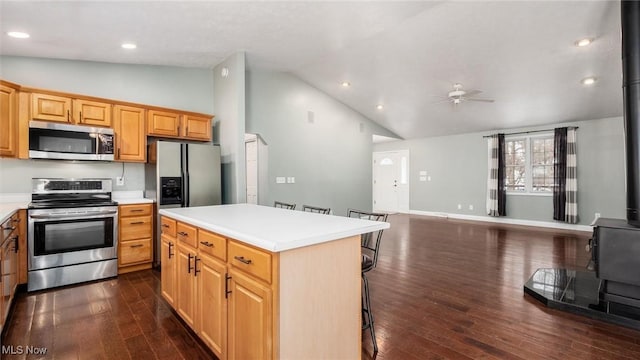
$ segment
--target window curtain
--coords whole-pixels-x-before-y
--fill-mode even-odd
[[[505,178],[505,167],[504,134],[496,134],[489,137],[488,146],[488,168],[487,191],[487,197],[486,206],[487,214],[491,216],[506,216],[506,201]]]
[[[556,220],[574,224],[578,222],[577,205],[577,172],[576,149],[576,128],[556,128],[554,131],[554,189],[553,193],[554,213],[553,218]]]

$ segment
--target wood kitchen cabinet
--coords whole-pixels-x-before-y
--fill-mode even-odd
[[[19,214],[15,213],[0,226],[2,230],[2,236],[0,236],[0,331],[1,332],[7,319],[16,290],[18,281],[18,262],[19,240],[19,228],[17,224],[19,221]]]
[[[177,267],[176,246],[176,241],[175,237],[171,237],[163,233],[161,237],[161,293],[164,298],[172,307],[176,308],[176,287],[177,283],[176,274]]]
[[[50,121],[70,124],[74,123],[71,112],[72,100],[70,97],[59,96],[51,94],[41,93],[33,92],[35,93],[31,93],[31,119],[36,120]]]
[[[145,120],[145,109],[131,106],[116,105],[114,108],[114,122],[115,144],[115,159],[130,162],[146,162],[146,143]]]
[[[180,138],[205,141],[210,141],[212,137],[211,117],[199,116],[174,112],[152,110],[148,111],[147,120],[148,127],[147,134],[152,136]]]
[[[177,270],[176,274],[177,286],[177,298],[176,311],[191,328],[195,330],[196,309],[197,291],[197,280],[194,271],[194,266],[196,254],[195,249],[179,241],[177,248]]]
[[[18,86],[7,82],[0,82],[0,156],[5,157],[15,157],[17,154],[17,145],[18,135],[17,131],[18,123]]]
[[[79,99],[74,99],[72,104],[73,112],[73,118],[76,122],[76,124],[90,126],[112,127],[112,105],[109,103]]]
[[[152,244],[153,230],[152,204],[131,204],[129,205],[119,205],[119,231],[118,254],[118,274],[145,269],[151,268],[153,257],[153,248]]]

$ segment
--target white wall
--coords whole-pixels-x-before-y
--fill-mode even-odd
[[[520,129],[515,129],[399,141],[377,144],[373,147],[375,151],[410,149],[410,209],[416,211],[485,216],[486,183],[487,179],[487,140],[482,137],[490,133],[502,132],[507,134],[513,132],[552,128],[562,126],[578,126],[577,136],[578,186],[578,211],[581,225],[588,225],[598,211],[603,217],[624,218],[626,214],[624,168],[624,136],[623,121],[621,117],[617,117]],[[506,204],[507,218],[551,222],[553,221],[553,205],[551,196],[508,195]],[[420,170],[426,170],[433,181],[427,182],[418,182]],[[457,204],[463,204],[463,210],[457,210]],[[475,210],[468,210],[468,205],[473,205]]]

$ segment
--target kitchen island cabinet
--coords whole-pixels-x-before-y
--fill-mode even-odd
[[[247,204],[160,209],[164,244],[173,241],[172,229],[177,229],[175,240],[178,248],[188,249],[183,262],[178,261],[176,269],[162,267],[163,297],[172,304],[171,290],[163,287],[174,286],[178,300],[174,308],[220,359],[300,359],[304,358],[359,359],[361,352],[361,313],[360,234],[388,228],[390,224],[343,217],[301,212]],[[180,311],[181,296],[189,296],[187,305],[196,309],[192,312]],[[174,277],[173,271],[184,274]]]

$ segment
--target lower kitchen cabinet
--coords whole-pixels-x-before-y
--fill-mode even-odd
[[[19,228],[17,225],[20,214],[16,213],[1,225],[2,231],[2,235],[0,239],[0,330],[1,333],[8,316],[18,283],[18,262],[19,240]]]
[[[196,261],[197,279],[197,312],[196,331],[202,339],[212,351],[222,358],[222,354],[226,354],[227,332],[227,302],[225,301],[226,281],[226,268],[225,264],[207,255],[200,253]]]
[[[191,328],[195,330],[195,318],[197,294],[197,285],[194,271],[195,255],[195,250],[179,243],[177,247],[177,274],[176,278],[177,286],[177,296],[176,311]]]
[[[228,359],[271,359],[273,352],[273,338],[272,327],[273,323],[272,302],[272,293],[270,287],[236,270],[230,269],[228,304]],[[254,339],[263,339],[258,342]]]
[[[164,298],[174,309],[176,305],[176,271],[177,267],[176,246],[176,239],[162,233],[161,238],[161,291]]]
[[[152,204],[130,204],[119,206],[119,231],[118,254],[118,273],[122,274],[128,272],[151,268],[153,259],[153,248],[152,244],[153,230]]]

